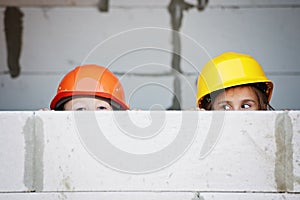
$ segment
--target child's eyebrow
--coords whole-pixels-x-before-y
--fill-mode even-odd
[[[256,101],[252,99],[245,99],[241,102],[251,102],[256,103]]]
[[[223,100],[225,101],[221,101],[217,102],[218,106],[220,104],[229,103],[232,101]]]

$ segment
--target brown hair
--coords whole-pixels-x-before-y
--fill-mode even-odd
[[[257,96],[258,102],[258,110],[274,110],[274,108],[269,104],[267,96],[265,92],[267,86],[263,83],[256,83],[254,84],[249,84],[241,85],[230,87],[231,88],[242,86],[247,86],[252,89],[256,96]],[[212,106],[215,99],[218,95],[228,89],[230,88],[225,88],[227,89],[218,90],[206,95],[201,101],[201,107],[205,109],[206,110],[213,110]]]

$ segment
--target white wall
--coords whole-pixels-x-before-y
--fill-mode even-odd
[[[0,110],[34,110],[48,106],[55,93],[58,84],[63,75],[77,65],[92,62],[107,66],[120,77],[126,91],[126,96],[132,108],[150,109],[152,105],[159,104],[164,108],[171,107],[174,90],[174,75],[170,74],[171,64],[172,39],[170,29],[170,16],[167,10],[169,0],[159,1],[129,1],[111,0],[108,13],[99,12],[94,5],[96,1],[81,1],[86,2],[84,6],[79,3],[72,4],[68,1],[59,4],[55,1],[50,1],[58,7],[40,7],[36,5],[52,4],[45,1],[20,1],[21,9],[24,14],[23,21],[23,43],[20,62],[22,73],[18,78],[12,79],[7,73],[8,69],[6,61],[6,46],[4,34],[4,6],[17,1],[3,1],[0,4],[0,38]],[[226,51],[236,51],[250,54],[258,60],[264,68],[268,77],[274,81],[275,87],[271,104],[278,109],[299,109],[300,61],[300,26],[299,22],[300,14],[300,1],[258,1],[210,0],[208,6],[204,11],[200,12],[195,8],[185,11],[181,29],[182,50],[181,54],[184,59],[181,63],[181,68],[184,73],[181,77],[180,91],[181,106],[184,110],[195,106],[196,79],[203,65],[208,59]],[[197,1],[187,1],[193,3]]]
[[[54,112],[50,111],[28,112],[0,112],[0,199],[145,199],[277,199],[299,199],[300,191],[299,177],[300,173],[300,115],[299,111],[253,112],[220,112],[170,111],[82,112]]]

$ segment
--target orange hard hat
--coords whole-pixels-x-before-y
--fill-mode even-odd
[[[123,88],[120,82],[116,76],[110,71],[107,68],[93,64],[79,66],[74,69],[67,74],[65,76],[60,83],[56,95],[53,99],[49,107],[54,110],[62,110],[63,105],[69,100],[74,97],[88,96],[93,97],[97,97],[101,98],[108,99],[112,105],[113,108],[119,110],[126,110],[130,108],[125,101],[125,97]]]

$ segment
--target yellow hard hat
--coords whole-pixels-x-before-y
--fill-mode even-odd
[[[263,91],[267,96],[268,102],[270,101],[272,93],[273,88],[273,84],[266,76],[261,66],[255,59],[248,55],[232,52],[226,52],[214,58],[205,64],[198,78],[197,90],[197,106],[201,109],[201,101],[206,95],[218,90],[240,85],[254,83],[265,83],[267,88]]]

